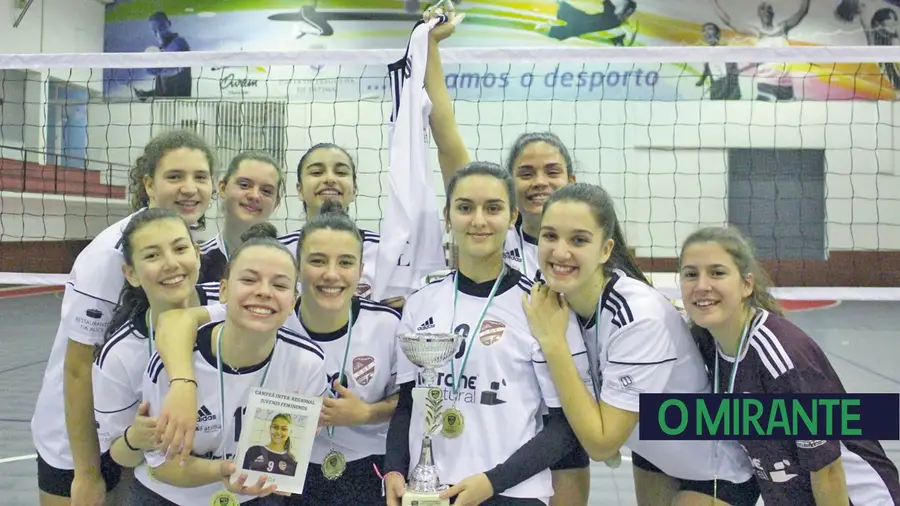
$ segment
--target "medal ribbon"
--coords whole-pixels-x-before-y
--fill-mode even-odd
[[[353,305],[352,298],[348,313],[347,334],[347,339],[343,357],[339,372],[338,383],[342,385],[344,377],[344,369],[345,369],[348,357],[352,335],[353,319]],[[332,424],[325,427],[330,444],[333,450],[333,436],[335,428]],[[333,397],[337,398],[337,393],[332,385],[328,385]]]
[[[741,359],[741,355],[746,345],[749,341],[750,333],[750,325],[753,320],[753,314],[745,324],[738,346],[734,364],[732,368],[727,389],[726,394],[733,394],[737,373]],[[720,378],[719,371],[720,370],[718,352],[715,358],[714,372],[715,380],[713,387],[713,394],[719,394],[719,382]],[[716,344],[717,351],[719,346]]]
[[[600,347],[599,330],[600,317],[602,310],[601,306],[603,298],[603,293],[602,291],[599,299],[598,299],[596,312],[594,316],[594,341],[592,346],[585,342],[589,361],[589,373],[596,399],[599,403],[600,399],[601,385],[599,379],[600,375],[598,370],[599,366]]]
[[[218,237],[221,243],[221,250],[226,261],[226,263],[230,261],[229,255],[226,242],[223,235],[220,233]]]
[[[222,338],[224,323],[219,326],[216,336],[217,344],[217,368],[219,380],[220,400],[220,414],[222,422],[222,440],[216,453],[222,453],[224,458],[224,448],[227,437],[225,411],[224,378],[222,355]],[[271,358],[264,368],[259,387],[261,388],[264,386],[271,363]]]
[[[522,273],[527,279],[531,279],[527,272],[526,257],[525,246],[526,242],[525,242],[523,233],[521,227],[519,227],[518,232],[520,243],[520,249],[522,268]]]
[[[152,324],[152,310],[148,308],[147,312],[145,314],[145,321],[148,331],[148,347],[149,353],[148,357],[153,355],[153,346],[154,332]]]
[[[507,272],[507,266],[504,262],[500,275],[495,281],[487,300],[482,310],[475,328],[469,335],[470,339],[476,337],[479,333],[488,309],[499,287]],[[460,368],[458,377],[455,371],[455,360],[451,359],[450,364],[453,383],[451,388],[454,396],[453,406],[456,406],[456,396],[460,387],[460,379],[463,374],[470,354],[474,346],[467,345],[465,354]],[[454,333],[454,323],[456,312],[459,293],[459,279],[460,273],[458,269],[455,276],[454,289],[453,314],[451,320],[450,333]]]

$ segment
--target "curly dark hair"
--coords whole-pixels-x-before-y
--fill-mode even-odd
[[[150,140],[145,147],[143,153],[137,159],[129,174],[129,192],[131,196],[131,207],[134,212],[149,205],[149,198],[144,183],[144,177],[153,178],[157,167],[161,159],[170,151],[182,148],[201,150],[207,158],[211,173],[214,171],[215,159],[212,149],[204,139],[195,133],[187,130],[176,130],[163,133]],[[205,215],[198,220],[197,228],[201,229],[205,228]]]

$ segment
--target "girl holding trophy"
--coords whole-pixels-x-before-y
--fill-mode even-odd
[[[399,401],[390,425],[385,460],[385,488],[388,506],[447,504],[452,496],[457,506],[486,505],[495,506],[544,505],[553,494],[549,468],[577,445],[548,372],[543,354],[530,332],[521,301],[533,284],[518,271],[504,265],[503,248],[508,228],[517,220],[512,176],[498,165],[474,161],[456,173],[449,182],[445,212],[458,248],[458,269],[409,296],[400,325],[403,352],[420,357],[447,351],[427,348],[442,341],[460,342],[448,362],[424,374],[437,380],[424,396],[415,388],[420,369],[398,351],[397,383],[401,385]],[[573,315],[567,326],[566,338],[585,379],[589,379],[581,335]],[[544,426],[541,415],[545,405],[550,414]],[[436,472],[426,481],[423,470]],[[407,477],[414,478],[409,489],[404,483]]]

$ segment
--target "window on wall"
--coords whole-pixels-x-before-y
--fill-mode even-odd
[[[26,118],[26,93],[27,75],[26,71],[16,70],[0,70],[0,144],[6,146],[21,147],[25,140]]]
[[[88,89],[62,81],[50,80],[48,86],[46,140],[47,164],[78,168],[86,168],[87,142],[87,106],[89,95]]]
[[[729,181],[728,198],[729,222],[752,240],[758,257],[762,259],[808,259],[821,260],[827,258],[826,244],[825,187],[825,150],[811,149],[753,149],[728,149]]]

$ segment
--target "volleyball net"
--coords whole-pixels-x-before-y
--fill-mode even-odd
[[[789,48],[619,47],[614,48],[442,49],[445,76],[463,137],[474,159],[504,163],[513,140],[522,132],[549,131],[558,135],[572,152],[577,180],[602,185],[613,197],[629,244],[658,287],[675,294],[675,263],[681,242],[698,227],[731,224],[748,234],[785,299],[900,300],[900,234],[900,67],[892,47],[795,47]],[[295,190],[297,162],[310,145],[330,141],[345,147],[357,162],[359,193],[350,211],[362,227],[380,232],[387,191],[387,149],[391,99],[387,66],[404,55],[400,50],[314,51],[292,52],[210,52],[0,56],[0,285],[62,285],[78,251],[104,228],[129,214],[128,172],[150,137],[171,129],[191,129],[210,141],[218,157],[217,175],[241,150],[264,150],[284,163],[288,192],[271,220],[284,233],[303,226],[303,206]],[[219,201],[212,201],[203,238],[214,236],[220,223]],[[431,168],[441,181],[434,145]]]

